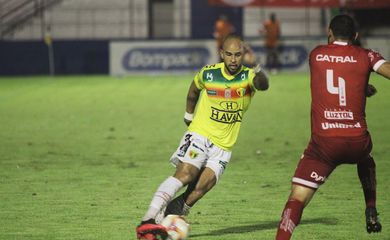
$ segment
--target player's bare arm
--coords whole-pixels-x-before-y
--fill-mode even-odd
[[[187,97],[186,108],[186,112],[184,118],[184,122],[185,122],[188,127],[192,121],[193,116],[198,99],[199,99],[200,91],[196,86],[194,81],[193,80],[188,91]]]
[[[384,63],[378,68],[376,72],[385,77],[388,79],[390,79],[390,62],[386,62]]]
[[[388,79],[390,79],[390,62],[385,62],[378,68],[376,72],[381,75],[387,78]],[[369,97],[370,97],[376,94],[377,93],[377,89],[373,86],[374,85],[368,84],[366,91],[366,96]]]
[[[255,77],[253,81],[255,88],[258,90],[264,91],[268,89],[269,87],[269,82],[267,74],[262,70],[259,64],[258,66],[254,68],[255,73],[256,73]],[[258,68],[259,68],[261,69],[257,69]]]
[[[267,74],[264,72],[260,65],[260,64],[257,63],[255,54],[249,45],[245,43],[244,46],[244,64],[249,67],[253,68],[256,75],[254,79],[254,85],[257,90],[259,90],[263,91],[268,89],[269,87],[269,82]]]
[[[244,52],[243,63],[245,65],[252,68],[256,66],[256,56],[253,51],[251,47],[247,43],[243,43]]]

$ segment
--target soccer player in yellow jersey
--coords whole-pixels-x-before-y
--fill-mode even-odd
[[[211,189],[219,180],[231,158],[231,151],[236,141],[244,114],[250,105],[251,99],[257,90],[263,91],[268,89],[268,78],[257,63],[253,51],[237,35],[230,35],[225,38],[220,54],[223,62],[213,65],[206,65],[195,77],[188,91],[186,109],[184,120],[188,126],[188,130],[184,135],[177,149],[171,157],[171,161],[176,167],[176,171],[173,176],[168,177],[159,187],[155,193],[148,210],[136,230],[138,239],[154,240],[167,238],[167,233],[164,227],[158,224],[162,217],[170,214],[187,215],[191,207]],[[184,186],[187,186],[186,192],[172,200],[176,193]]]

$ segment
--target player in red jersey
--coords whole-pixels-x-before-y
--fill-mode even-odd
[[[357,36],[352,18],[346,15],[338,15],[330,21],[328,36],[328,45],[321,45],[312,50],[310,55],[311,91],[312,102],[311,107],[311,139],[296,169],[292,182],[292,189],[288,200],[283,211],[275,239],[280,240],[290,239],[295,227],[299,224],[304,207],[309,203],[319,186],[324,183],[333,170],[340,164],[357,164],[357,170],[363,189],[366,205],[366,225],[368,233],[381,231],[381,226],[376,209],[376,186],[375,163],[370,153],[372,149],[372,144],[365,119],[366,96],[371,95],[368,83],[370,72],[374,71],[390,80],[390,62],[385,61],[378,52],[352,45],[353,41]]]

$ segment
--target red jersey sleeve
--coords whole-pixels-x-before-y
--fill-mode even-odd
[[[371,49],[365,49],[367,54],[368,59],[370,68],[372,68],[372,70],[377,71],[377,70],[385,61],[384,59],[379,52],[375,51]]]

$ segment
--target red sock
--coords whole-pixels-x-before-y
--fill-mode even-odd
[[[304,207],[304,203],[294,199],[290,199],[286,204],[282,214],[282,218],[279,224],[278,231],[277,230],[276,240],[288,240],[290,239],[294,229],[299,223],[301,218]]]
[[[366,207],[375,207],[376,205],[376,180],[375,163],[372,157],[371,156],[365,161],[361,162],[357,164],[358,173],[361,184],[363,189],[366,205]]]

